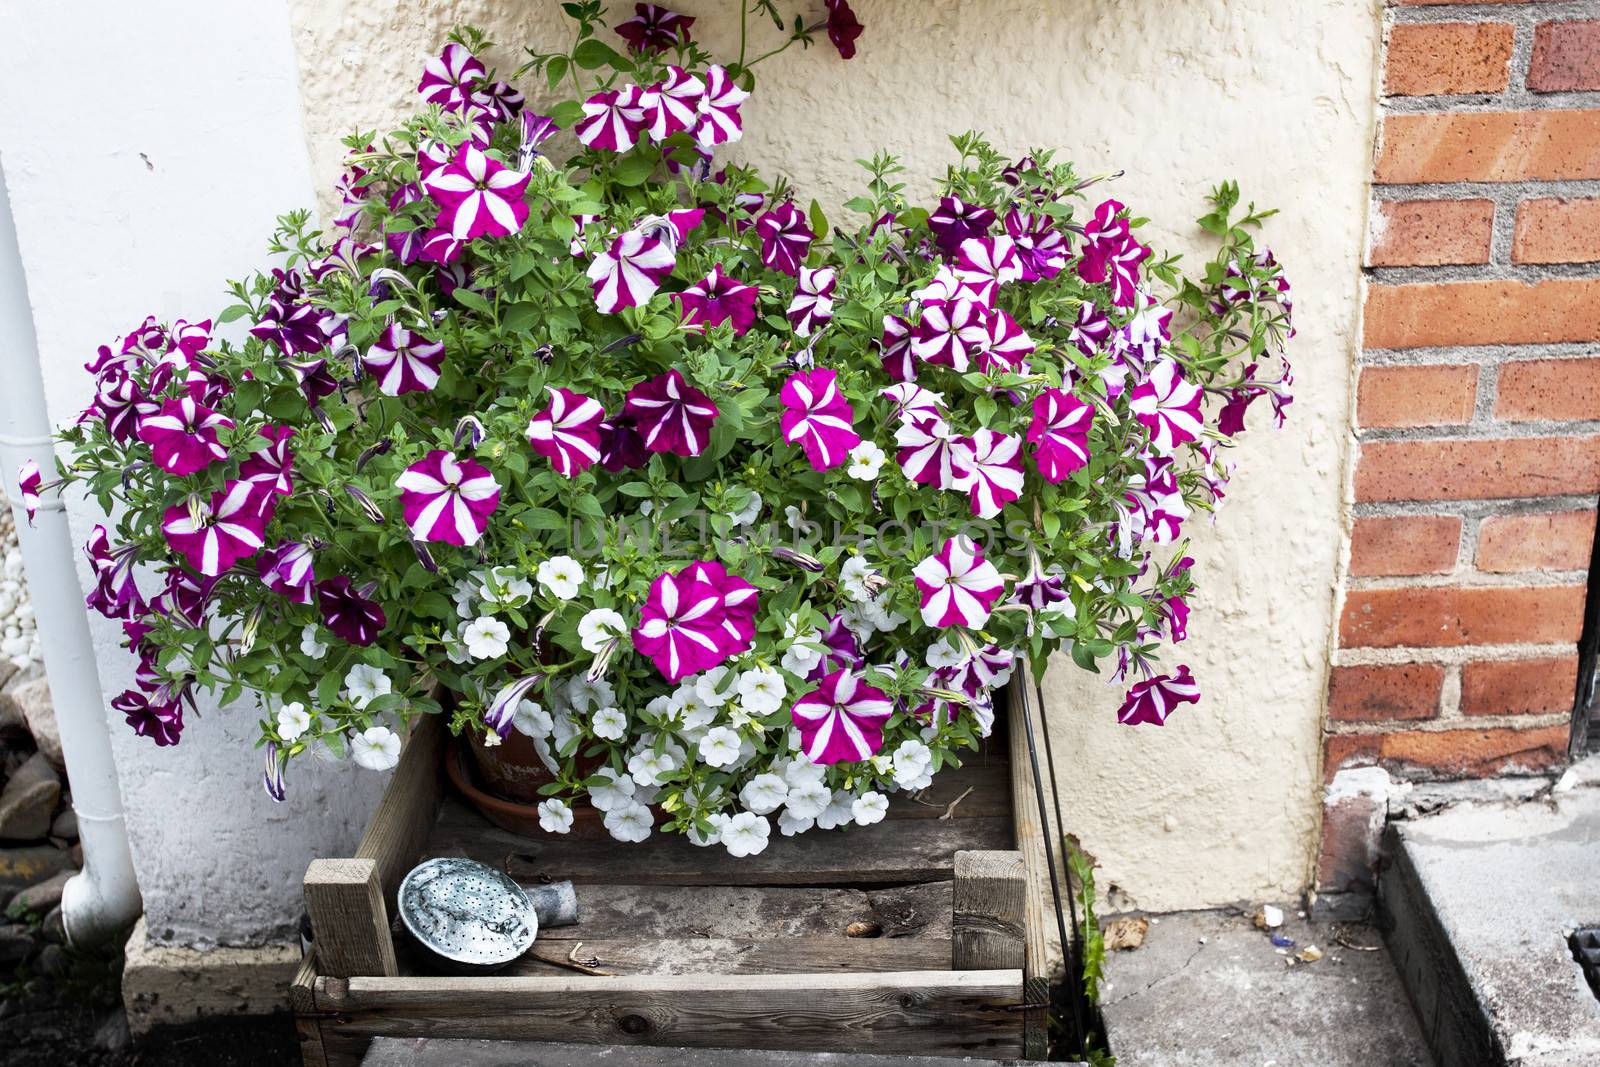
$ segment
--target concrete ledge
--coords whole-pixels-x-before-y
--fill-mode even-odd
[[[144,918],[139,919],[127,941],[122,993],[131,1035],[140,1036],[159,1026],[188,1024],[207,1017],[238,1015],[264,1015],[288,1011],[288,988],[302,958],[298,944],[271,945],[258,948],[217,948],[206,950],[152,944],[148,938]]]

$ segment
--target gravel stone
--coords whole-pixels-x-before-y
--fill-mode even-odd
[[[60,779],[50,760],[42,753],[37,753],[12,775],[0,793],[0,840],[25,841],[37,840],[47,836],[61,793]]]

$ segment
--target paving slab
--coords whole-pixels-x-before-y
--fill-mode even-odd
[[[968,1057],[889,1056],[789,1051],[766,1051],[579,1044],[488,1040],[376,1037],[363,1060],[363,1067],[952,1067],[963,1063],[972,1067],[1055,1067],[1038,1061],[980,1059]]]
[[[1294,948],[1281,950],[1240,911],[1202,911],[1154,916],[1141,948],[1108,953],[1106,972],[1111,984],[1102,997],[1111,1047],[1119,1067],[1430,1067],[1434,1063],[1391,961],[1376,930],[1362,924],[1314,923],[1299,919],[1291,906],[1285,906],[1286,920],[1277,932],[1295,940]],[[1292,954],[1313,945],[1325,954],[1319,961],[1290,963]]]
[[[1566,937],[1577,926],[1600,925],[1600,759],[1592,758],[1569,770],[1555,787],[1532,799],[1509,803],[1461,804],[1425,818],[1391,824],[1390,861],[1380,878],[1380,895],[1394,956],[1441,1062],[1505,1064],[1515,1067],[1593,1067],[1600,1062],[1600,1006],[1572,956]]]

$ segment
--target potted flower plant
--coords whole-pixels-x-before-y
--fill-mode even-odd
[[[1219,504],[1232,469],[1225,455],[1258,397],[1280,422],[1289,399],[1290,288],[1231,184],[1215,189],[1201,226],[1217,238],[1216,256],[1189,273],[1139,240],[1140,218],[1047,150],[1008,159],[977,134],[953,136],[951,162],[930,199],[909,196],[893,156],[865,160],[865,189],[831,218],[793,187],[730,161],[757,60],[714,61],[692,38],[692,20],[645,3],[608,38],[597,3],[575,3],[574,47],[530,57],[507,81],[485,66],[490,43],[464,28],[420,74],[418,112],[397,129],[354,136],[329,229],[300,212],[282,219],[274,268],[231,286],[232,302],[211,321],[146,322],[89,361],[96,396],[65,437],[73,453],[59,471],[114,515],[85,546],[97,577],[88,605],[124,624],[138,683],[113,701],[134,731],[163,746],[179,742],[196,689],[261,698],[266,792],[282,800],[293,762],[309,751],[379,769],[394,765],[407,722],[433,712],[471,740],[487,784],[531,790],[544,830],[562,833],[587,809],[624,842],[669,829],[747,856],[781,834],[878,821],[894,791],[916,791],[991,732],[994,695],[1023,657],[1039,672],[1054,651],[1129,684],[1121,722],[1157,724],[1200,693],[1187,667],[1159,671],[1158,647],[1183,642],[1192,586],[1184,523]],[[784,25],[785,49],[825,32],[846,59],[861,29],[845,2],[829,2],[826,21]],[[535,109],[516,86],[526,77],[549,102]],[[23,488],[35,500],[42,477],[29,468]]]

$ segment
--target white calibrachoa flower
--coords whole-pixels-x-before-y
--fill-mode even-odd
[[[599,654],[610,642],[627,635],[627,623],[618,612],[608,608],[598,608],[589,611],[579,621],[577,630],[582,648],[587,652]]]
[[[513,567],[497,567],[474,574],[481,577],[476,593],[483,603],[506,607],[519,607],[531,601],[534,592],[532,584]],[[467,583],[469,591],[471,585]]]
[[[853,601],[864,602],[871,599],[872,591],[868,585],[868,578],[875,572],[865,558],[858,556],[851,556],[841,565],[839,581],[841,590]]]
[[[882,821],[888,810],[889,802],[887,797],[876,791],[869,791],[862,794],[853,801],[852,811],[855,822],[859,825],[866,826]]]
[[[631,756],[628,762],[629,774],[639,786],[652,786],[658,784],[677,769],[677,762],[671,754],[666,752],[658,753],[648,748]]]
[[[739,801],[746,809],[759,815],[766,815],[782,807],[788,798],[789,786],[781,776],[769,772],[757,775],[746,784],[739,794]]]
[[[536,573],[537,580],[544,589],[559,600],[567,601],[575,598],[585,578],[584,570],[580,564],[569,556],[559,555],[539,564]]]
[[[595,711],[591,719],[591,728],[595,736],[609,740],[620,740],[627,735],[627,716],[616,707],[603,707]]]
[[[779,829],[783,836],[794,836],[812,829],[815,824],[815,819],[810,817],[799,817],[786,810],[779,816]]]
[[[352,666],[346,674],[344,680],[347,695],[353,706],[359,709],[367,707],[374,699],[392,693],[392,681],[385,672],[376,667],[365,664],[357,664]]]
[[[305,625],[301,632],[300,648],[302,653],[312,660],[321,660],[326,654],[329,646],[321,640],[319,634],[319,629],[314,623]]]
[[[886,460],[886,455],[883,449],[874,442],[865,440],[850,450],[846,473],[853,478],[865,481],[872,481],[877,479]]]
[[[739,704],[748,714],[759,717],[778,711],[787,693],[787,687],[781,672],[769,668],[758,668],[745,671],[740,675],[738,685]]]
[[[738,858],[759,854],[767,847],[771,826],[765,817],[747,811],[735,815],[721,827],[720,840],[731,856]]]
[[[510,636],[509,626],[492,616],[482,616],[461,627],[460,638],[471,657],[480,660],[498,658],[506,653]]]
[[[829,804],[816,818],[818,828],[826,830],[851,825],[854,820],[852,808],[853,797],[847,792],[841,790],[835,792]]]
[[[599,810],[608,812],[632,802],[637,784],[631,778],[620,774],[610,767],[602,767],[595,774],[603,781],[599,784],[589,786],[589,796],[592,805]]]
[[[401,747],[400,738],[387,727],[373,726],[355,735],[350,742],[351,756],[358,765],[373,770],[389,770],[398,764]]]
[[[739,758],[741,745],[739,734],[730,728],[720,726],[711,728],[700,741],[698,749],[702,761],[711,767],[721,768],[730,766]]]
[[[542,801],[538,806],[540,828],[547,832],[562,834],[568,833],[573,825],[574,814],[571,808],[565,801],[555,798]]]
[[[624,805],[606,812],[603,821],[605,827],[614,839],[627,843],[638,843],[649,837],[652,831],[654,823],[652,814],[649,808],[642,804],[631,801]]]
[[[833,793],[820,779],[812,780],[807,779],[792,785],[788,793],[785,804],[788,813],[797,818],[814,819],[822,813],[832,801]]]
[[[902,789],[913,790],[924,788],[931,783],[931,770],[932,754],[927,745],[918,740],[908,739],[898,746],[892,756],[894,781]]]
[[[526,736],[534,738],[546,738],[554,731],[554,719],[539,703],[529,700],[522,700],[517,704],[513,720],[513,728]]]
[[[282,706],[276,716],[278,737],[283,741],[288,742],[296,740],[310,727],[312,717],[301,702],[291,702]]]
[[[729,517],[736,526],[747,526],[755,522],[759,516],[763,505],[763,499],[759,493],[751,491],[746,505],[737,512],[730,513]]]
[[[616,705],[616,698],[613,686],[605,678],[590,679],[585,676],[576,676],[566,686],[566,698],[572,709],[578,712],[584,712],[597,708]]]

